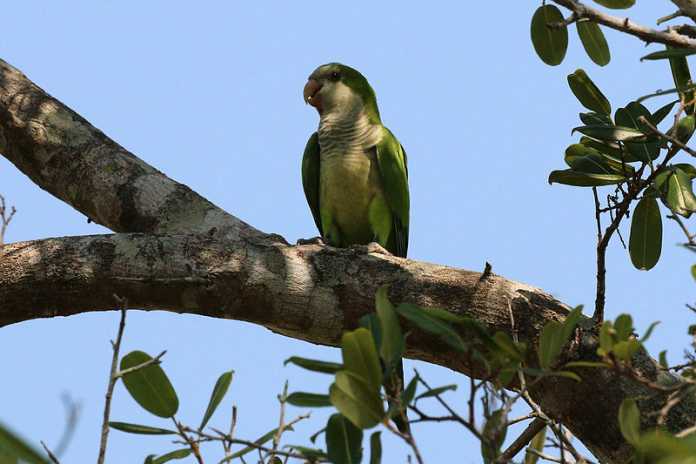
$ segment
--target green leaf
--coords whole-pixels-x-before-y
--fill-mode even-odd
[[[583,306],[579,305],[572,310],[568,314],[563,322],[563,329],[562,338],[567,341],[572,335],[577,324],[583,317],[582,312]]]
[[[459,387],[455,384],[451,384],[447,385],[430,389],[423,393],[417,396],[416,399],[417,400],[429,397],[433,397],[441,394],[447,391],[455,391]]]
[[[696,177],[696,167],[690,164],[686,163],[679,163],[672,165],[673,168],[677,168],[681,170],[692,180]]]
[[[328,395],[303,392],[295,392],[288,395],[287,400],[286,400],[289,404],[300,407],[328,407],[332,405]]]
[[[630,127],[595,125],[593,126],[581,126],[573,128],[572,132],[576,131],[595,139],[605,141],[640,142],[645,140],[648,138],[640,131]]]
[[[649,121],[652,116],[648,109],[638,102],[631,102],[624,108],[620,108],[616,111],[615,120],[617,125],[626,127],[640,131],[645,130],[645,125],[639,121],[642,116]],[[657,158],[660,152],[660,140],[651,140],[646,142],[633,142],[627,141],[626,146],[633,159],[648,162]]]
[[[644,344],[649,338],[651,336],[652,332],[656,326],[660,323],[660,321],[656,321],[650,324],[650,325],[643,336],[644,337],[641,337],[639,341]]]
[[[607,156],[620,161],[622,157],[622,151],[618,143],[606,141],[601,141],[585,136],[580,138],[580,143],[586,146],[593,148],[599,152]]]
[[[576,367],[587,368],[604,368],[611,367],[611,365],[603,362],[585,361],[572,361],[567,363],[562,367],[567,368]]]
[[[201,423],[198,429],[202,430],[208,422],[224,397],[229,388],[233,377],[234,371],[229,371],[224,373],[217,379]]]
[[[34,447],[29,444],[2,424],[0,424],[0,450],[9,455],[20,459],[29,464],[48,464],[49,460],[41,453],[37,451]]]
[[[679,102],[676,100],[665,105],[657,110],[651,115],[650,120],[654,126],[658,126],[669,114],[672,110],[675,104]]]
[[[555,28],[549,27],[550,24],[562,23],[564,19],[562,14],[558,8],[552,5],[546,5],[538,8],[535,12],[532,18],[530,31],[532,43],[537,54],[544,63],[553,66],[560,64],[565,57],[568,45],[568,34],[566,26]]]
[[[326,460],[327,457],[323,450],[296,445],[285,445],[284,448],[294,450],[305,457],[311,463],[320,460]]]
[[[602,114],[609,115],[611,112],[611,105],[607,99],[600,90],[589,77],[584,70],[578,68],[574,73],[567,75],[568,83],[572,92],[584,107],[592,111]]]
[[[663,50],[661,51],[653,52],[640,58],[640,61],[649,60],[659,60],[671,58],[685,57],[691,55],[696,54],[696,51],[691,49],[683,49],[673,48],[671,49]]]
[[[329,374],[334,374],[345,367],[342,364],[334,363],[293,356],[284,361],[284,365],[291,363],[310,371]]]
[[[359,464],[362,459],[362,446],[363,432],[340,414],[334,414],[329,419],[327,423],[325,436],[326,440],[327,454],[330,462],[334,464]]]
[[[546,436],[547,427],[545,427],[537,433],[529,444],[528,449],[532,449],[540,453],[543,452]],[[524,464],[538,464],[539,456],[528,451],[525,454]]]
[[[436,317],[429,315],[427,311],[415,305],[403,303],[396,308],[397,313],[424,331],[431,333],[439,337],[451,347],[458,351],[462,352],[466,351],[466,346],[459,334],[447,323]]]
[[[368,329],[371,333],[378,351],[381,349],[382,337],[382,333],[379,320],[376,313],[370,313],[366,314],[359,319],[359,326]]]
[[[414,376],[408,384],[404,390],[401,395],[401,402],[403,406],[409,405],[413,400],[417,390],[418,378],[417,376]]]
[[[594,112],[590,112],[586,113],[581,112],[579,115],[580,120],[586,125],[599,125],[614,126],[613,122],[608,115]]]
[[[635,339],[627,339],[629,340],[620,341],[614,345],[613,350],[614,355],[620,360],[628,362],[630,361],[640,348],[641,346],[640,342]]]
[[[660,189],[664,196],[668,207],[675,213],[688,218],[696,209],[696,199],[692,187],[692,181],[686,173],[680,169],[673,167],[665,182]]]
[[[613,325],[611,321],[604,321],[600,329],[599,337],[600,349],[606,354],[610,353],[613,349],[614,343],[613,333],[614,333]]]
[[[571,371],[552,371],[554,372],[549,372],[545,374],[545,376],[558,377],[562,377],[571,379],[575,381],[580,382],[582,381],[582,378],[577,374]]]
[[[693,434],[684,438],[677,438],[671,433],[667,433],[661,430],[658,429],[641,434],[640,441],[636,446],[647,459],[642,462],[665,464],[694,464],[696,453],[696,440],[694,440]]]
[[[668,351],[664,350],[659,353],[659,363],[661,367],[665,370],[669,368],[669,366],[667,358],[667,352]]]
[[[692,80],[686,56],[673,56],[669,58],[670,67],[675,85],[677,89],[682,90],[688,88],[690,85]],[[680,100],[687,102],[693,101],[694,95],[693,90],[685,91],[680,92]],[[694,105],[689,105],[685,110],[688,115],[693,114]],[[673,50],[675,47],[666,46],[667,50]]]
[[[521,351],[519,346],[505,333],[501,331],[494,333],[493,340],[498,349],[508,357],[516,361],[522,361],[524,357],[524,353]]]
[[[618,419],[621,432],[625,439],[634,446],[638,444],[640,439],[640,413],[634,399],[624,399],[620,406],[619,410]]]
[[[125,387],[136,402],[147,411],[159,417],[167,418],[175,415],[178,410],[179,402],[176,392],[163,369],[158,364],[151,364],[147,366],[126,374],[122,378]],[[122,358],[120,365],[121,371],[143,364],[153,358],[143,351],[133,351]]]
[[[627,340],[633,331],[633,324],[632,317],[628,314],[620,314],[614,322],[614,328],[616,332],[616,337],[618,341],[623,341]]]
[[[635,168],[625,163],[618,161],[612,157],[608,157],[597,150],[591,147],[579,143],[571,145],[566,149],[564,159],[566,163],[573,171],[594,174],[616,174],[629,176],[635,174]]]
[[[553,184],[554,182],[566,185],[585,187],[609,185],[617,184],[624,181],[625,179],[622,175],[616,174],[594,174],[575,171],[571,169],[565,170],[556,170],[551,172],[548,179],[549,184]]]
[[[152,464],[162,464],[174,460],[182,459],[188,457],[192,452],[190,448],[184,448],[167,453],[152,460]]]
[[[696,279],[696,265],[692,265],[691,270],[691,274],[695,281]]]
[[[564,330],[562,322],[552,321],[545,325],[540,336],[538,356],[540,366],[545,369],[548,369],[554,363],[561,352],[566,340],[563,339]]]
[[[388,286],[383,286],[378,289],[376,297],[376,310],[382,335],[382,342],[380,348],[380,354],[382,359],[387,367],[387,372],[401,361],[401,357],[404,349],[404,340],[397,315],[387,295],[388,290]]]
[[[365,429],[370,428],[381,422],[385,415],[384,406],[378,391],[370,387],[359,377],[348,371],[341,371],[336,374],[335,383],[331,385],[329,394],[331,403],[346,417],[356,426]]]
[[[610,51],[604,35],[599,25],[591,21],[582,21],[577,23],[577,31],[586,52],[592,61],[600,66],[604,66],[610,62]]]
[[[344,333],[341,342],[344,369],[354,374],[362,379],[372,390],[379,391],[382,381],[382,372],[374,341],[370,332],[364,328],[359,328],[353,331]]]
[[[370,464],[380,464],[382,455],[381,432],[378,431],[371,434],[370,441]]]
[[[177,434],[176,431],[160,428],[136,424],[121,422],[109,422],[108,424],[111,428],[128,433],[148,435],[166,435]]]
[[[689,141],[694,132],[696,125],[696,119],[693,115],[689,115],[680,119],[677,124],[674,135],[679,141],[685,144]]]
[[[633,213],[629,242],[629,251],[632,263],[638,270],[649,270],[657,264],[661,253],[662,237],[662,222],[658,204],[655,198],[644,196],[639,202]]]
[[[635,0],[595,0],[595,2],[599,4],[608,8],[615,9],[625,9],[629,8],[635,4]]]

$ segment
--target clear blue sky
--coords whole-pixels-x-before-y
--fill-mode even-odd
[[[313,109],[304,105],[301,96],[306,77],[319,64],[337,60],[361,69],[375,88],[384,122],[399,138],[409,153],[412,208],[410,257],[480,271],[488,260],[496,273],[540,287],[571,305],[593,303],[595,230],[591,192],[547,183],[548,171],[563,167],[562,154],[581,108],[567,88],[565,75],[583,66],[618,108],[637,95],[671,86],[666,63],[639,63],[645,48],[637,41],[608,32],[614,61],[603,69],[586,59],[573,29],[567,61],[553,69],[536,58],[529,39],[529,18],[539,2],[503,2],[495,8],[484,2],[447,2],[431,8],[422,2],[202,2],[27,1],[4,4],[0,56],[139,157],[263,231],[280,233],[289,240],[317,235],[302,193],[299,171],[302,150],[318,119]],[[167,348],[164,366],[182,399],[180,418],[195,425],[199,421],[216,377],[230,367],[237,372],[230,393],[212,424],[223,427],[233,402],[240,407],[239,435],[254,439],[277,423],[276,395],[287,378],[292,390],[324,391],[330,379],[281,365],[290,354],[337,360],[338,351],[288,339],[247,323],[165,313],[130,312],[124,350],[142,349],[153,354]],[[83,415],[64,462],[93,462],[96,457],[99,425],[117,313],[106,312],[20,323],[0,329],[3,377],[0,387],[0,419],[27,436],[54,446],[63,428],[62,391],[82,401]],[[612,243],[608,259],[608,317],[630,310],[640,331],[655,319],[662,322],[649,345],[655,352],[667,347],[674,362],[687,345],[686,326],[693,321],[683,305],[694,298],[689,268],[694,258],[674,244],[682,240],[674,226],[666,225],[662,261],[650,272],[635,271],[620,244]],[[108,232],[37,187],[0,157],[0,190],[19,211],[7,234],[8,241]],[[463,430],[453,426],[433,425],[415,428],[425,457],[431,463],[450,461],[479,462],[478,447]],[[141,462],[146,454],[171,450],[167,440],[112,432],[108,462]],[[119,384],[115,396],[112,419],[162,425],[142,411]],[[451,401],[464,405],[467,379],[445,369],[414,363],[433,384],[461,383]],[[669,2],[643,2],[634,18],[647,21],[672,11]],[[288,443],[306,443],[306,437],[324,424],[319,415],[288,437]],[[391,441],[386,462],[405,462],[406,448]]]

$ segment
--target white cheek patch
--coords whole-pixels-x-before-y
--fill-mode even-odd
[[[330,108],[341,112],[354,110],[362,106],[362,100],[353,90],[342,82],[339,81],[331,84],[323,98],[326,109]]]

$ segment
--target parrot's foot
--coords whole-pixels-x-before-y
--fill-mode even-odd
[[[367,254],[372,253],[381,254],[389,256],[392,256],[392,254],[378,243],[376,242],[371,242],[366,245],[352,245],[350,248],[357,250],[362,253]]]
[[[298,245],[317,245],[324,246],[326,245],[321,236],[311,238],[307,239],[298,239],[296,243]]]

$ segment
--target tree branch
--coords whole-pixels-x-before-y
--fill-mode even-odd
[[[555,3],[565,7],[575,14],[580,19],[587,19],[610,28],[638,37],[648,43],[661,43],[678,47],[696,49],[696,40],[675,31],[659,31],[636,23],[626,18],[621,18],[613,16],[588,6],[579,1],[573,0],[551,0]]]

